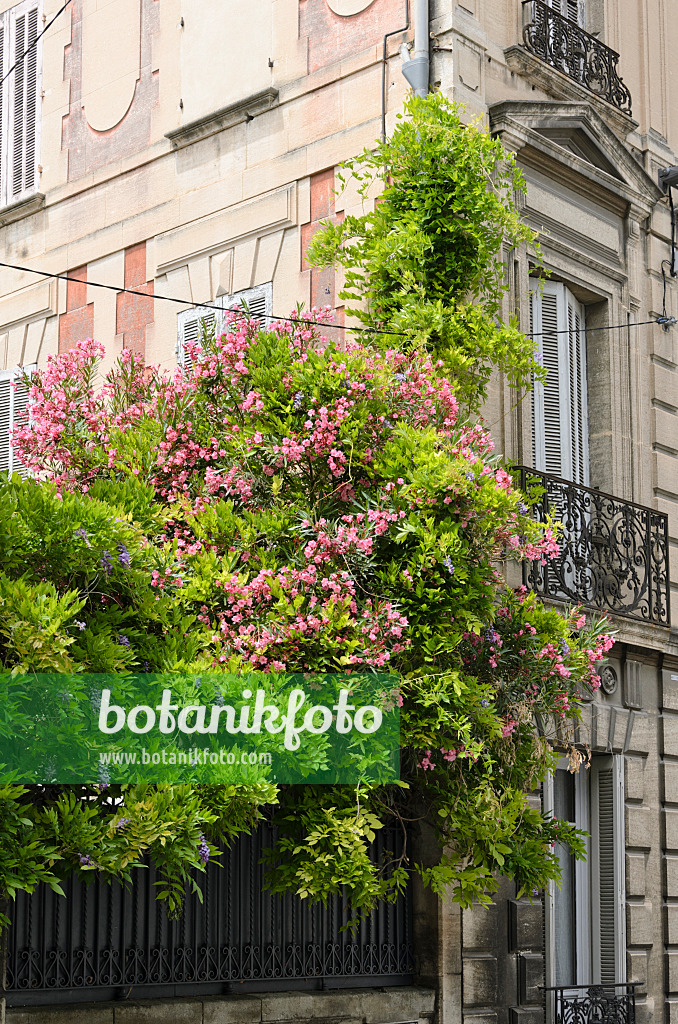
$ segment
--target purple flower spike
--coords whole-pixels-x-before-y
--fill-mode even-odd
[[[123,543],[117,544],[118,559],[121,565],[126,568],[130,567],[131,562],[130,555],[128,551]]]
[[[206,841],[204,834],[201,834],[198,849],[198,854],[199,858],[204,865],[207,865],[210,857],[210,848]]]

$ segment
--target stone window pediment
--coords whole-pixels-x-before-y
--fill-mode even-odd
[[[617,169],[582,128],[565,125],[551,127],[538,128],[538,134],[560,146],[569,152],[585,160],[590,164],[620,180],[624,180]]]
[[[503,101],[490,107],[490,129],[508,149],[516,153],[519,163],[536,169],[573,190],[589,196],[599,203],[623,215],[631,204],[648,215],[662,194],[658,186],[624,143],[589,103]]]

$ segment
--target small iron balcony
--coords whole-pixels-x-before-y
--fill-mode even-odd
[[[619,55],[596,38],[540,0],[524,0],[523,5],[524,20],[523,41],[526,48],[537,57],[583,86],[598,97],[613,105],[626,114],[631,115],[631,94],[617,72]]]
[[[562,525],[558,541],[561,554],[541,565],[537,562],[525,562],[523,566],[523,583],[543,597],[585,605],[610,613],[664,626],[670,626],[668,515],[526,467],[515,467],[520,488],[530,500],[534,517],[543,523],[549,514]]]
[[[640,984],[635,982],[616,985],[570,986],[547,988],[546,993],[555,993],[554,1024],[635,1024],[635,988]],[[625,990],[618,993],[618,989]]]

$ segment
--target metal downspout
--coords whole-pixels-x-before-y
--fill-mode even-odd
[[[429,68],[430,64],[429,49],[429,0],[412,0],[413,10],[414,40],[414,49],[412,58],[404,63],[402,70],[415,95],[423,97],[429,93]]]

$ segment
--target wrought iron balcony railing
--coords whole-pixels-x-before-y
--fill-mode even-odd
[[[640,984],[635,982],[616,985],[573,986],[546,988],[546,992],[555,994],[554,1024],[635,1024],[635,988]],[[625,991],[618,992],[619,988]]]
[[[570,19],[566,18],[541,0],[523,0],[524,19],[523,39],[525,47],[536,56],[552,67],[562,72],[600,98],[613,105],[626,114],[631,115],[631,94],[617,72],[619,55]]]
[[[527,495],[536,518],[543,523],[549,513],[562,527],[559,539],[560,555],[542,565],[536,562],[525,562],[523,568],[524,584],[544,597],[565,600],[575,603],[665,626],[670,625],[668,516],[662,513],[526,467],[516,467],[521,489]]]

